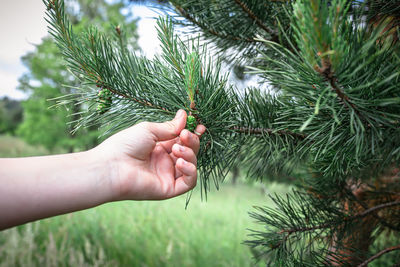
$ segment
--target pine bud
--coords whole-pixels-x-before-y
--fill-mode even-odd
[[[99,102],[99,103],[96,108],[96,111],[100,114],[102,114],[106,112],[111,108],[111,104],[109,103],[103,102]]]
[[[105,113],[106,112],[111,108],[112,100],[112,95],[111,91],[105,88],[104,88],[100,90],[97,95],[98,99],[97,102],[99,103],[96,108],[96,111],[101,114]]]
[[[197,125],[197,123],[196,118],[190,115],[187,118],[186,129],[187,129],[192,132],[194,131]]]
[[[99,99],[104,100],[111,100],[112,94],[113,93],[109,92],[111,91],[105,88],[104,88],[100,90],[97,96],[98,96]]]

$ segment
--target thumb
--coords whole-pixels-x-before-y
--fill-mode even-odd
[[[162,123],[147,123],[146,128],[154,135],[156,139],[155,141],[164,141],[172,139],[178,136],[183,129],[185,128],[187,115],[185,111],[181,108],[176,114],[175,118],[173,120]]]

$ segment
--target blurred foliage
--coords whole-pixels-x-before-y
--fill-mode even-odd
[[[6,135],[0,135],[0,157],[17,157],[38,156],[45,155],[49,153],[47,149],[42,146],[36,146],[30,145],[25,142],[19,138],[14,136]],[[66,152],[62,150],[54,151],[53,152],[61,153]]]
[[[37,45],[35,51],[30,52],[22,57],[23,64],[30,70],[19,79],[19,89],[28,93],[30,97],[22,103],[23,109],[23,121],[19,126],[16,133],[30,144],[40,144],[51,150],[58,148],[66,149],[71,152],[77,150],[88,149],[94,146],[99,142],[97,129],[97,125],[72,133],[72,125],[68,124],[80,118],[79,112],[85,107],[77,100],[58,108],[51,108],[55,103],[52,99],[62,96],[76,93],[80,84],[79,79],[66,68],[65,63],[57,46],[51,38],[45,37],[41,44]],[[86,0],[71,0],[66,2],[66,11],[75,29],[79,32],[93,24],[102,29],[109,32],[115,31],[116,25],[123,25],[130,37],[127,46],[129,50],[138,50],[137,42],[138,36],[136,32],[136,20],[132,18],[132,14],[125,7],[126,3],[122,1],[114,1],[110,3],[104,0],[100,1]],[[2,115],[0,103],[0,117]]]
[[[5,133],[13,135],[18,125],[22,120],[22,109],[21,105],[19,101],[10,99],[8,97],[4,97],[0,99],[0,134],[5,134]]]

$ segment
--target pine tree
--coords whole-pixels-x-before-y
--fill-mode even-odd
[[[79,125],[104,124],[106,134],[144,120],[158,121],[172,118],[177,109],[183,108],[193,116],[195,121],[207,127],[198,158],[202,191],[207,192],[212,182],[216,185],[223,179],[233,162],[239,158],[248,169],[250,178],[275,179],[296,184],[296,189],[285,196],[272,196],[276,207],[259,207],[250,215],[265,226],[263,231],[253,231],[247,244],[251,246],[257,258],[264,261],[269,266],[367,266],[370,262],[380,266],[400,263],[400,185],[399,181],[400,137],[400,49],[399,45],[400,1],[303,0],[293,1],[257,0],[171,1],[171,8],[176,11],[176,16],[158,20],[158,34],[163,52],[152,60],[134,54],[124,44],[124,28],[116,27],[114,36],[108,36],[91,27],[84,35],[76,34],[65,16],[63,2],[59,0],[45,0],[51,33],[57,41],[71,70],[82,79],[87,89],[81,93],[81,99],[88,104],[88,111],[82,117]],[[220,73],[221,59],[232,65],[246,65],[250,72],[261,76],[271,91],[251,88],[240,94]],[[188,26],[200,37],[184,42],[174,33],[173,24]]]

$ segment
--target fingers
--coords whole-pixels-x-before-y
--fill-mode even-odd
[[[197,158],[196,156],[199,150],[200,145],[200,141],[199,139],[204,132],[206,131],[206,127],[203,125],[198,125],[193,133],[192,133],[185,129],[180,132],[179,138],[170,141],[162,142],[163,147],[171,151],[170,154],[171,158],[175,163],[175,184],[173,194],[174,195],[169,197],[180,195],[192,189],[196,186],[197,180]]]
[[[174,194],[175,196],[180,195],[192,189],[196,186],[197,180],[197,171],[196,167],[193,163],[185,161],[184,159],[180,158],[179,158],[176,163],[176,167],[182,174],[182,176],[176,179],[175,182],[175,187]]]
[[[161,141],[169,140],[174,138],[178,136],[184,128],[186,124],[186,120],[187,116],[186,112],[184,110],[180,109],[176,114],[175,118],[171,121],[169,121],[162,123],[153,123],[147,122],[141,123],[142,126],[153,134],[156,142]]]
[[[172,152],[172,148],[174,144],[182,144],[180,137],[177,137],[173,139],[167,141],[159,142],[164,148],[168,153],[170,153]],[[196,128],[194,135],[192,132],[191,134],[198,137],[199,138],[205,132],[206,128],[204,125],[198,125]],[[192,142],[188,141],[185,143],[189,144]],[[187,133],[184,133],[184,135],[187,135]],[[196,144],[194,143],[193,145],[195,146]],[[197,149],[196,152],[198,151]]]
[[[174,144],[176,145],[173,145],[172,150],[173,156],[177,158],[181,158],[188,162],[189,162],[197,166],[197,160],[196,156],[194,152],[191,148],[187,147],[178,144]]]
[[[179,138],[179,142],[173,145],[171,149],[171,153],[170,155],[176,165],[176,171],[175,176],[176,178],[181,177],[182,173],[179,169],[177,161],[179,158],[183,159],[188,162],[192,163],[196,168],[197,164],[197,158],[196,156],[199,150],[199,143],[200,145],[199,137],[206,131],[206,127],[202,125],[198,125],[196,128],[195,135],[187,130],[183,130]]]
[[[180,138],[182,145],[186,146],[192,149],[197,156],[198,150],[199,152],[200,142],[199,137],[204,133],[206,129],[205,126],[201,125],[197,125],[195,132],[197,133],[192,133],[185,129],[181,131]]]
[[[173,139],[167,141],[159,142],[160,145],[164,147],[165,150],[169,153],[173,152],[172,151],[172,148],[174,144],[178,143],[178,144],[180,143],[179,138],[180,137],[177,137]]]

